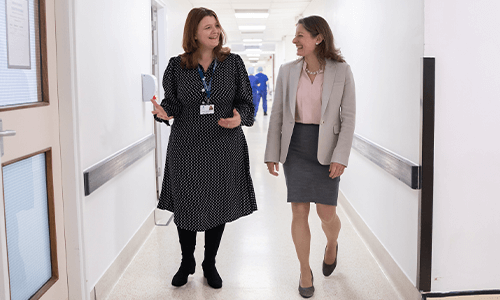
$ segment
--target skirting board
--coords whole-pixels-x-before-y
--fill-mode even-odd
[[[382,269],[384,273],[394,287],[401,299],[408,300],[422,300],[422,295],[421,294],[400,268],[377,238],[349,202],[341,191],[340,191],[338,200],[339,204],[354,227],[367,246],[370,251]]]
[[[154,210],[153,210],[141,227],[132,238],[105,273],[99,280],[91,292],[90,297],[91,300],[102,300],[107,298],[115,285],[149,236],[154,228],[155,224],[154,215]]]

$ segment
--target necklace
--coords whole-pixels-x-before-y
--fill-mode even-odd
[[[323,73],[325,71],[322,69],[320,69],[314,72],[312,72],[307,68],[305,68],[305,70],[308,74],[313,75],[315,75]]]

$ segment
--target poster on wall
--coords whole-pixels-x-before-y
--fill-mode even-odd
[[[19,69],[31,69],[30,31],[29,24],[29,0],[6,0],[6,22],[7,50],[8,68]]]

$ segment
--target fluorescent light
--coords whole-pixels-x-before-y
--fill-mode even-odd
[[[264,31],[246,31],[242,33],[242,36],[249,38],[261,37],[262,36],[259,36],[264,34]]]
[[[255,54],[257,53],[251,54],[253,53],[247,53],[246,56],[249,57],[260,57],[260,54]]]
[[[262,52],[262,50],[260,49],[246,49],[246,51],[251,52]]]
[[[268,18],[269,14],[269,10],[267,9],[235,9],[235,17],[238,18]]]
[[[260,59],[258,58],[254,57],[256,58],[252,57],[251,58],[247,58],[251,61],[257,61]]]
[[[262,43],[244,43],[245,48],[247,46],[252,46],[261,47],[262,45]]]
[[[263,41],[262,39],[243,39],[243,42],[246,43],[259,43]]]
[[[264,25],[247,25],[243,26],[239,26],[239,30],[242,31],[261,31],[265,30],[266,26]]]

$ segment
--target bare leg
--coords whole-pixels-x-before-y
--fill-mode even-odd
[[[291,229],[292,235],[300,265],[301,279],[300,285],[305,288],[313,286],[312,285],[311,269],[309,263],[310,245],[311,235],[308,222],[308,219],[310,207],[310,203],[291,203],[293,216]]]
[[[341,227],[341,223],[339,218],[336,212],[336,206],[320,204],[316,205],[318,215],[321,219],[323,231],[324,231],[327,238],[327,246],[325,256],[325,263],[330,265],[333,264],[336,258],[336,251],[337,241]]]

